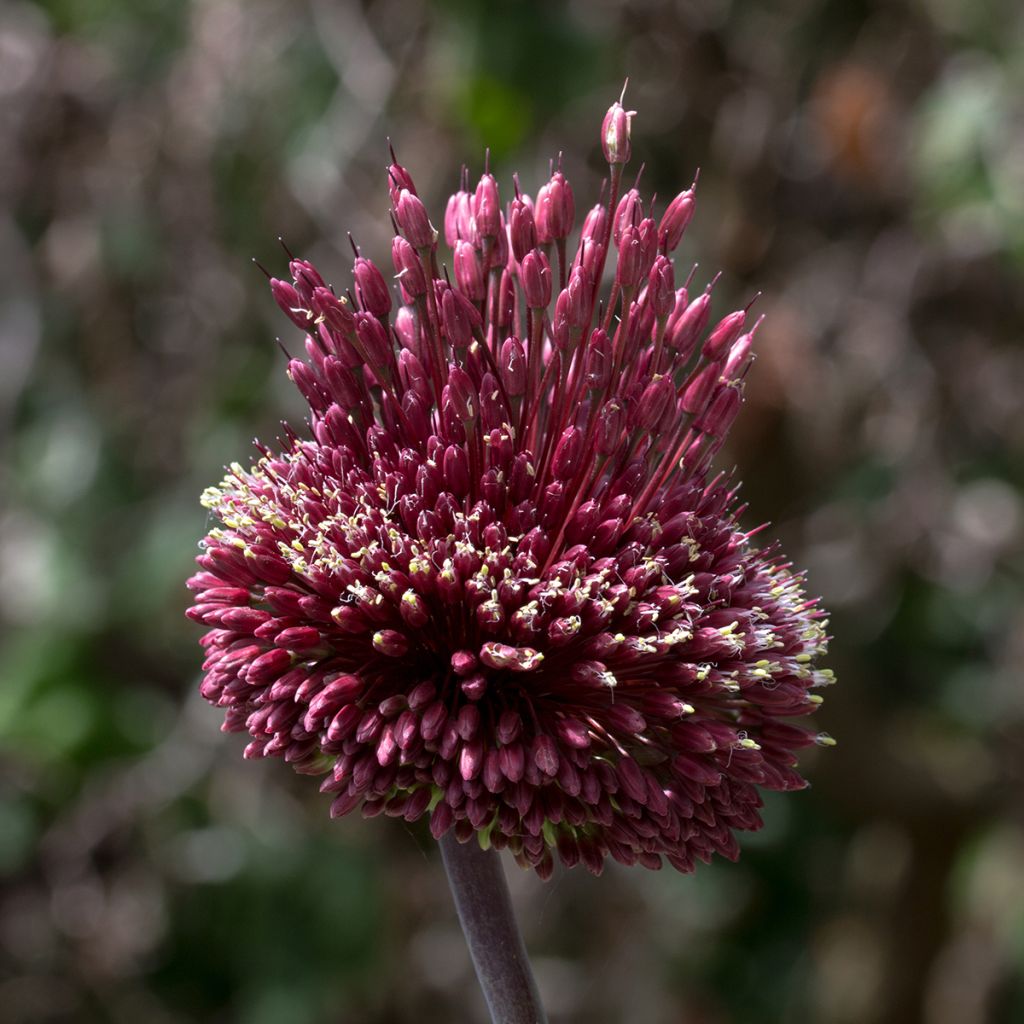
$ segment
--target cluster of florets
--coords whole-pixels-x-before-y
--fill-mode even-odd
[[[505,207],[491,173],[451,196],[443,223],[452,274],[439,258],[437,235],[405,167],[389,165],[395,285],[357,252],[351,292],[340,296],[307,261],[291,260],[291,281],[270,281],[277,302],[305,336],[306,360],[291,359],[288,372],[311,408],[311,437],[292,432],[248,470],[236,464],[203,501],[220,523],[204,541],[191,616],[206,626],[203,696],[226,711],[224,730],[248,732],[247,757],[281,756],[301,773],[323,774],[333,813],[430,818],[430,831],[509,850],[546,878],[554,858],[599,872],[605,859],[687,871],[716,852],[736,857],[735,831],[759,828],[760,789],[801,789],[794,750],[829,738],[785,721],[814,711],[831,674],[815,666],[826,647],[825,620],[780,556],[756,548],[737,522],[736,488],[709,468],[739,407],[755,327],[741,309],[708,328],[712,288],[676,287],[672,257],[694,210],[694,187],[681,192],[655,220],[635,187],[622,190],[631,115],[615,103],[601,130],[610,173],[603,199],[587,213],[574,254],[567,249],[576,222],[572,188],[559,169],[532,199],[518,189]]]

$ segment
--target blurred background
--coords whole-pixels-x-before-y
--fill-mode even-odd
[[[326,798],[279,763],[248,763],[197,694],[200,630],[185,620],[185,580],[207,524],[197,494],[285,417],[303,416],[273,339],[294,337],[250,259],[282,272],[278,235],[339,279],[350,267],[349,229],[368,254],[388,262],[387,136],[437,217],[464,161],[479,175],[486,145],[507,199],[514,169],[533,192],[560,149],[582,213],[595,199],[602,173],[597,126],[628,73],[636,165],[664,202],[701,167],[700,204],[679,259],[724,271],[716,308],[723,312],[763,289],[760,353],[726,460],[741,465],[751,525],[766,519],[832,612],[832,664],[840,678],[819,717],[840,746],[805,759],[812,790],[767,801],[766,829],[746,839],[739,864],[716,864],[693,877],[611,869],[598,881],[577,870],[545,885],[511,867],[513,890],[555,1024],[917,1024],[1024,1021],[1024,548],[1024,277],[1024,12],[1017,0],[720,0],[475,3],[468,0],[5,0],[0,15],[0,999],[6,1022],[481,1024],[485,1016],[429,836],[389,819],[328,821]]]

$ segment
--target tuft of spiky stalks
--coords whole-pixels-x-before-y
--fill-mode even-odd
[[[518,187],[506,205],[490,172],[449,198],[442,227],[451,256],[442,267],[437,234],[408,171],[393,160],[387,173],[394,225],[392,284],[370,259],[357,255],[347,298],[304,259],[290,261],[291,281],[271,279],[273,297],[305,338],[306,359],[291,359],[287,372],[310,406],[309,437],[293,432],[248,468],[235,464],[202,501],[220,523],[204,540],[189,616],[206,626],[203,696],[225,710],[224,730],[249,733],[245,757],[281,756],[299,772],[323,776],[332,812],[430,819],[431,833],[511,850],[521,864],[549,877],[555,859],[600,873],[605,860],[688,871],[714,854],[737,857],[736,832],[760,827],[760,789],[802,789],[795,751],[831,739],[791,721],[814,711],[832,674],[817,665],[827,646],[825,618],[788,562],[740,526],[736,485],[711,465],[741,404],[757,323],[744,308],[711,323],[712,287],[678,286],[672,257],[694,212],[696,181],[655,218],[636,187],[622,188],[633,115],[616,103],[605,117],[600,140],[610,169],[603,200],[586,212],[576,245],[574,191],[559,168],[533,199]]]

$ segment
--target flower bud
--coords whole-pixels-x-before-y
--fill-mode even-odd
[[[630,123],[633,112],[626,112],[620,102],[615,102],[606,113],[602,126],[601,135],[602,147],[605,159],[611,165],[621,165],[627,163],[630,157]]]
[[[648,280],[648,294],[651,304],[658,319],[669,316],[675,306],[674,275],[672,262],[665,256],[657,256],[650,272]]]
[[[468,298],[475,302],[479,302],[484,300],[486,293],[479,257],[476,249],[468,242],[460,240],[455,243],[454,256],[454,269],[457,286]]]
[[[681,358],[687,358],[692,352],[708,321],[711,300],[710,291],[706,290],[689,305],[667,333],[666,341],[670,348],[678,352]]]
[[[704,433],[716,438],[720,438],[725,436],[739,411],[741,403],[741,394],[739,386],[727,385],[717,391],[705,411],[696,421],[695,427]]]
[[[496,179],[489,173],[485,173],[481,178],[476,189],[473,202],[473,206],[476,229],[480,239],[495,238],[500,230],[500,203]]]
[[[729,314],[717,324],[702,347],[702,354],[705,358],[714,361],[724,356],[731,345],[739,336],[745,323],[746,315],[744,309]]]
[[[611,378],[613,359],[612,345],[607,333],[598,327],[591,334],[586,347],[584,370],[586,386],[591,390],[606,389]]]
[[[517,262],[521,262],[528,252],[537,247],[537,235],[533,211],[527,197],[521,197],[517,195],[510,205],[509,214],[509,234],[513,256]]]
[[[561,171],[556,171],[548,183],[539,190],[537,198],[536,215],[536,225],[538,240],[542,244],[566,238],[572,231],[575,214],[574,198],[570,184]]]
[[[693,215],[695,207],[694,187],[679,194],[672,200],[662,217],[658,229],[659,244],[665,253],[671,253],[676,249]]]
[[[643,218],[643,203],[636,188],[631,188],[622,197],[617,205],[613,223],[613,240],[615,245],[619,246],[623,231],[630,226],[637,226]]]
[[[309,330],[311,323],[307,310],[303,306],[300,298],[295,288],[292,284],[276,278],[271,278],[270,285],[272,295],[276,303],[291,321],[302,330]]]
[[[552,474],[555,479],[564,481],[572,479],[578,471],[583,453],[583,434],[577,427],[568,427],[562,434],[556,446],[552,461]]]
[[[470,194],[461,189],[450,196],[447,202],[444,220],[444,230],[446,243],[452,250],[460,239],[469,240],[469,232],[463,233],[462,229],[464,225],[468,225],[472,216],[470,207],[471,199]]]
[[[362,257],[356,257],[353,270],[357,293],[364,310],[379,318],[387,317],[392,307],[391,296],[383,276],[380,271],[373,262]]]
[[[541,250],[535,249],[523,258],[520,269],[520,278],[526,303],[532,309],[544,309],[550,304],[552,291],[551,272],[547,258]]]
[[[384,368],[390,366],[393,353],[391,342],[385,330],[377,319],[368,312],[360,312],[355,315],[355,332],[358,344],[365,354],[367,364],[373,369]]]
[[[582,240],[590,240],[603,244],[607,225],[608,213],[604,205],[600,204],[595,206],[588,212],[583,225],[581,236]]]
[[[503,343],[501,348],[499,368],[504,386],[510,397],[514,397],[524,394],[526,387],[527,361],[524,348],[520,340],[514,336],[510,336]]]
[[[412,177],[406,168],[393,159],[388,168],[388,185],[393,207],[397,205],[401,193],[404,189],[416,197],[417,193]]]
[[[449,397],[456,414],[464,424],[469,424],[475,419],[478,413],[477,396],[476,389],[468,373],[462,367],[452,365],[449,369],[448,384],[448,391]]]
[[[407,189],[403,189],[400,193],[395,209],[395,219],[404,236],[415,249],[431,249],[436,243],[436,232],[430,224],[426,209],[418,197]]]
[[[395,270],[402,287],[411,299],[415,299],[425,294],[427,290],[427,283],[420,260],[413,246],[403,236],[395,236],[392,245],[392,259]]]

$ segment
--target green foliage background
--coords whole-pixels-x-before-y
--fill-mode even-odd
[[[467,0],[9,0],[0,9],[0,999],[5,1021],[272,1024],[484,1020],[430,839],[389,820],[330,822],[316,788],[278,764],[247,764],[195,692],[200,657],[182,586],[206,523],[196,497],[222,466],[303,413],[273,341],[290,335],[249,259],[281,269],[277,235],[342,278],[350,263],[346,233],[387,262],[386,136],[438,212],[464,161],[478,174],[486,146],[507,197],[514,169],[532,190],[561,150],[582,212],[596,197],[602,172],[596,127],[629,74],[635,161],[663,203],[701,167],[700,206],[681,256],[724,271],[719,308],[764,290],[760,354],[728,457],[741,466],[753,523],[766,518],[833,611],[835,687],[820,716],[840,747],[807,760],[813,790],[768,801],[766,830],[746,840],[743,859],[686,877],[612,870],[599,880],[564,872],[546,886],[514,873],[514,890],[553,1022],[975,1024],[1024,1020],[1024,766],[1022,486],[1024,475],[1024,13],[1014,0],[719,0],[478,3]]]

